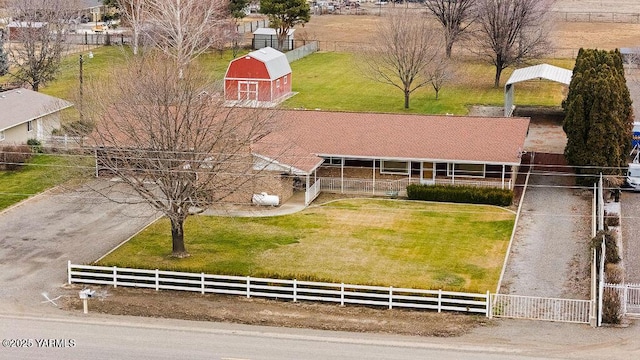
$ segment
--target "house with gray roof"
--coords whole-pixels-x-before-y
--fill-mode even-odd
[[[0,92],[0,145],[25,143],[30,139],[36,139],[40,141],[46,140],[54,129],[60,129],[61,111],[74,105],[65,100],[23,88],[19,88],[10,91]]]

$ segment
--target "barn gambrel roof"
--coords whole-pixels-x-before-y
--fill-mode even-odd
[[[251,57],[265,64],[268,72],[271,79],[277,79],[287,74],[291,73],[291,68],[285,54],[277,50],[270,47],[266,47],[252,52],[245,56]]]

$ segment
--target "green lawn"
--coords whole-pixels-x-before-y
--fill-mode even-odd
[[[435,100],[435,91],[429,86],[416,90],[411,97],[409,110],[404,110],[403,95],[398,88],[367,79],[359,69],[352,54],[326,52],[314,54],[291,64],[293,73],[293,91],[299,93],[284,103],[284,107],[331,110],[380,112],[400,112],[434,114],[452,113],[462,115],[467,114],[469,105],[487,105],[504,106],[504,88],[493,88],[494,69],[488,64],[464,61],[457,63],[455,79],[440,91],[439,100]],[[559,106],[564,96],[563,85],[547,81],[530,81],[516,85],[515,100],[516,104],[530,106]],[[544,60],[548,63],[571,69],[573,65],[573,60]],[[512,73],[512,69],[508,69],[503,72],[501,84],[505,82]]]
[[[88,166],[88,160],[75,156],[49,155],[35,155],[32,159],[18,170],[14,171],[0,171],[0,209],[4,209],[16,203],[66,181],[76,177],[81,172],[91,171],[86,167],[78,167],[79,164],[86,163]]]
[[[489,65],[481,62],[459,61],[456,65],[456,78],[441,90],[439,99],[435,101],[435,91],[430,87],[421,88],[412,94],[409,111],[404,109],[402,92],[393,86],[375,82],[366,78],[358,68],[354,55],[349,53],[319,52],[291,64],[293,72],[293,90],[299,93],[282,104],[286,108],[297,108],[350,111],[385,112],[436,114],[451,113],[461,115],[467,114],[469,105],[489,105],[502,106],[504,100],[503,87],[493,88],[494,69]],[[542,80],[521,83],[516,86],[515,101],[517,105],[536,106],[559,106],[564,96],[564,85]],[[87,83],[94,81],[99,83],[102,77],[121,66],[130,53],[118,45],[93,49],[94,58],[88,59],[88,50],[84,52],[84,78]],[[64,59],[57,78],[42,88],[41,92],[73,101],[77,99],[79,79],[79,54],[73,54]],[[223,53],[215,52],[201,56],[198,60],[210,73],[213,81],[221,81],[232,57],[230,50]],[[573,59],[547,59],[543,62],[571,69],[574,63]],[[501,77],[503,85],[511,74],[512,69],[506,69]],[[11,79],[4,77],[0,81]]]
[[[165,220],[158,221],[101,261],[102,265],[212,273],[322,280],[326,281],[390,286],[475,291],[483,292],[494,289],[498,280],[514,221],[514,213],[497,207],[385,200],[352,199],[333,202],[292,215],[261,218],[191,217],[185,226],[187,250],[193,255],[185,259],[171,259],[171,243],[169,222]]]

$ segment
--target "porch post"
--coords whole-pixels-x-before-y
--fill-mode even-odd
[[[344,193],[344,165],[345,161],[344,156],[341,160],[341,193]]]
[[[455,163],[452,163],[452,185],[455,185]]]
[[[376,170],[375,161],[375,157],[373,160],[373,164],[372,185],[372,192],[375,196],[375,176]]]
[[[307,174],[306,177],[306,191],[308,192],[310,188],[310,174]]]
[[[505,165],[502,165],[501,183],[501,188],[504,189],[505,175]]]
[[[422,184],[424,176],[424,162],[422,161],[420,161],[420,184]]]

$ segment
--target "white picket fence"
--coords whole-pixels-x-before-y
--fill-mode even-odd
[[[492,316],[496,317],[551,321],[575,323],[590,323],[591,309],[591,300],[563,299],[514,295],[498,294],[492,295]]]
[[[640,315],[640,284],[633,284],[629,283],[623,284],[617,284],[605,283],[604,288],[614,289],[617,293],[620,299],[621,309],[621,315]]]
[[[68,265],[68,283],[94,284],[130,287],[147,288],[158,290],[171,290],[234,295],[250,297],[260,297],[298,301],[313,301],[339,303],[340,305],[355,304],[393,308],[406,308],[475,313],[490,316],[490,294],[453,292],[438,290],[427,290],[305,281],[234,276],[211,275],[202,273],[193,273],[97,266],[71,264],[69,260]]]

